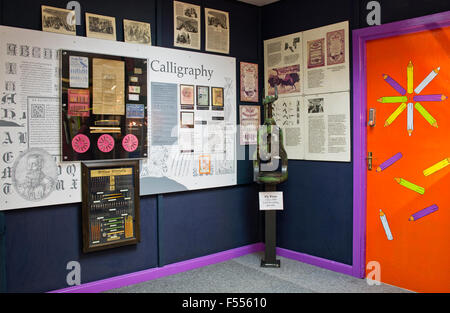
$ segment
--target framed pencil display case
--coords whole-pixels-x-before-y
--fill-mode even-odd
[[[61,104],[62,110],[61,119],[62,161],[124,159],[147,158],[147,60],[143,59],[61,50]]]
[[[139,194],[139,160],[129,160],[125,161],[103,162],[82,162],[82,182],[84,187],[82,194],[82,222],[83,244],[83,252],[89,252],[117,247],[127,245],[135,244],[140,241]]]

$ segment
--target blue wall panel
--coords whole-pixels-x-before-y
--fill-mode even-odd
[[[70,271],[66,269],[67,263],[71,261],[78,261],[81,266],[81,283],[89,282],[150,268],[157,266],[157,244],[156,201],[155,197],[141,198],[141,242],[136,245],[85,254],[81,253],[82,245],[81,220],[81,204],[75,205],[53,206],[31,209],[15,210],[6,212],[6,236],[7,292],[41,292],[69,287],[66,282],[66,278]]]
[[[194,192],[164,195],[160,209],[160,248],[163,253],[162,265],[169,264],[255,243],[262,241],[259,229],[260,214],[258,210],[257,198],[258,185],[247,185],[235,187],[205,190],[200,192]]]

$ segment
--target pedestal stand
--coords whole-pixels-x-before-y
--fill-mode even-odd
[[[276,260],[276,210],[266,210],[265,213],[265,254],[264,259],[261,260],[261,267],[280,268],[280,260]],[[276,191],[276,184],[265,184],[265,191]]]

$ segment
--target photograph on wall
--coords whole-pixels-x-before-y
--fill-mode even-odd
[[[240,62],[240,101],[247,102],[259,102],[258,71],[258,64],[245,62]]]
[[[151,27],[149,23],[134,21],[125,19],[123,20],[124,34],[124,41],[128,43],[142,44],[151,45]]]
[[[239,109],[240,111],[240,125],[239,123],[240,131],[240,145],[253,145],[257,144],[257,132],[259,127],[261,123],[261,119],[260,106],[256,105],[240,105]]]
[[[123,159],[143,158],[147,157],[147,88],[146,59],[131,58],[72,51],[62,50],[62,74],[61,78],[62,90],[61,101],[62,105],[61,130],[63,161]],[[93,69],[80,71],[80,62]],[[140,74],[135,74],[136,67],[140,69]],[[129,96],[139,96],[135,98]]]
[[[112,17],[94,14],[86,13],[86,36],[93,38],[111,40],[116,40],[116,24],[115,17]]]
[[[287,94],[290,96],[302,95],[303,91],[303,33],[300,32],[292,34],[270,39],[264,41],[264,77],[265,95],[274,95],[274,87],[277,86],[278,94]]]
[[[210,106],[210,90],[209,86],[196,86],[196,98],[197,100],[196,105],[197,110],[209,110]]]
[[[205,50],[211,52],[215,52],[220,53],[229,54],[229,40],[230,32],[229,17],[229,13],[223,11],[206,8],[205,9],[206,38]]]
[[[187,3],[177,1],[173,1],[174,13],[174,46],[193,49],[200,50],[201,43],[200,20],[200,6],[195,5]]]
[[[224,88],[218,87],[213,87],[211,88],[212,98],[212,109],[215,110],[223,110],[224,108]]]
[[[140,240],[140,208],[139,193],[140,189],[139,178],[139,161],[120,161],[118,162],[104,162],[86,163],[82,162],[82,182],[84,187],[82,194],[82,217],[83,251],[84,253],[118,247],[126,245],[137,244]]]
[[[76,15],[74,10],[70,10],[53,7],[41,5],[42,21],[42,30],[47,32],[51,32],[69,35],[76,35]]]
[[[195,102],[194,93],[194,85],[185,85],[181,84],[180,87],[180,103],[181,109],[185,110],[186,109],[194,109],[194,100]]]

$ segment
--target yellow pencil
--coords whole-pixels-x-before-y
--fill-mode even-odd
[[[407,93],[413,93],[413,65],[411,61],[410,60],[407,66]]]
[[[407,188],[418,193],[422,195],[425,193],[425,189],[406,180],[401,178],[394,178],[395,181],[406,188]]]
[[[377,102],[384,103],[397,103],[406,102],[408,101],[408,97],[404,96],[390,96],[386,97],[382,97],[377,99]]]
[[[428,176],[442,169],[450,164],[450,157],[439,162],[424,170],[423,173],[426,176]]]
[[[436,119],[418,102],[416,102],[415,105],[416,110],[430,123],[430,125],[437,128],[438,126]]]
[[[406,103],[402,103],[387,119],[385,122],[385,123],[384,127],[388,126],[393,123],[394,120],[404,111],[407,106],[407,104]]]

